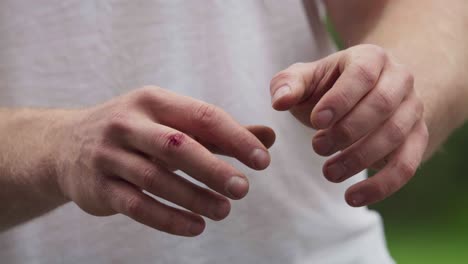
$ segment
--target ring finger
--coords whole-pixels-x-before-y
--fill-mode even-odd
[[[125,137],[125,142],[129,142],[132,147],[152,158],[156,158],[166,164],[170,167],[179,169],[216,191],[233,199],[239,199],[243,197],[247,194],[249,185],[246,177],[228,163],[218,158],[212,153],[196,141],[189,136],[172,128],[149,121],[140,121],[132,125],[131,131],[127,131]]]
[[[324,175],[331,181],[336,182],[340,182],[369,167],[389,154],[403,143],[417,121],[421,119],[423,111],[422,103],[417,99],[414,93],[404,101],[391,118],[390,118],[378,129],[346,149],[341,153],[327,161],[324,166]]]

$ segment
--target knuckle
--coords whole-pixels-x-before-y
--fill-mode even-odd
[[[403,142],[406,136],[406,129],[399,123],[394,120],[390,119],[388,122],[386,132],[388,141],[393,145],[398,145],[402,142]]]
[[[354,134],[353,130],[349,124],[343,122],[338,125],[334,128],[335,132],[331,134],[335,139],[339,145],[348,145],[352,142],[354,138]]]
[[[387,195],[388,196],[398,191],[403,186],[408,182],[411,177],[407,177],[401,174],[397,174],[399,173],[395,174],[389,175],[389,178],[386,183]]]
[[[157,188],[159,184],[159,177],[157,169],[154,167],[149,166],[147,167],[146,167],[141,170],[141,174],[143,186],[144,188],[149,190],[153,190]]]
[[[392,64],[395,66],[393,66],[396,72],[397,76],[399,76],[400,77],[403,84],[408,87],[413,87],[414,81],[414,76],[408,67],[402,64]]]
[[[387,53],[385,49],[377,45],[375,45],[369,44],[368,47],[372,52],[375,57],[379,60],[381,61],[385,61],[387,58]]]
[[[376,196],[376,200],[381,200],[387,197],[393,192],[392,189],[391,185],[390,185],[386,182],[378,182],[369,180],[369,184],[370,184],[372,189],[373,189]]]
[[[104,145],[106,144],[102,144],[95,147],[95,148],[92,152],[91,157],[91,161],[94,167],[97,168],[102,168],[104,164],[108,164],[112,157],[111,153],[107,146]]]
[[[415,111],[417,118],[417,120],[421,119],[423,117],[424,111],[424,105],[422,101],[418,99],[419,100],[416,100],[414,107],[415,107]]]
[[[400,189],[411,179],[412,175],[410,177],[406,177],[405,175],[398,174],[400,175],[393,175],[395,176],[391,182],[390,181],[391,187],[392,193],[393,193]]]
[[[145,91],[153,93],[156,92],[161,89],[163,89],[158,86],[152,85],[145,85],[139,89],[140,91],[145,92]]]
[[[414,162],[406,161],[399,161],[395,164],[396,170],[397,172],[402,179],[405,179],[405,181],[409,180],[416,172],[417,168],[417,166]]]
[[[396,103],[394,99],[393,99],[388,90],[387,90],[380,89],[375,91],[374,101],[372,105],[373,110],[377,112],[380,115],[387,115],[393,112],[395,107],[396,107]]]
[[[136,93],[138,97],[145,97],[152,96],[156,94],[163,89],[157,86],[147,85],[148,86],[144,86],[136,90]]]
[[[379,75],[379,74],[373,66],[369,63],[363,60],[357,60],[352,65],[353,69],[356,74],[356,78],[366,87],[375,86],[373,85],[377,82]]]
[[[96,185],[92,188],[94,193],[97,195],[98,199],[101,199],[104,203],[108,202],[114,197],[113,194],[113,190],[109,183],[109,181],[108,177],[101,175],[95,175],[94,180],[95,178]]]
[[[129,121],[128,114],[123,111],[119,110],[118,111],[114,111],[111,115],[107,124],[106,131],[106,135],[110,136],[122,133],[126,133],[130,131],[131,130],[131,126]]]
[[[368,166],[367,161],[368,159],[366,153],[361,149],[356,149],[352,155],[352,162],[348,163],[350,164],[345,164],[346,167],[357,169],[363,169],[367,167]]]
[[[153,138],[157,141],[155,145],[157,146],[161,146],[161,151],[164,155],[171,156],[171,155],[179,153],[181,148],[189,142],[188,137],[184,133],[180,132],[174,132],[170,131],[172,132],[162,134]]]
[[[131,218],[135,218],[140,219],[144,217],[144,203],[143,199],[138,196],[131,196],[127,201],[125,207],[126,207],[126,211]]]
[[[193,120],[195,124],[202,128],[212,128],[212,126],[216,124],[218,117],[218,111],[219,111],[217,107],[211,104],[202,103],[193,113]]]
[[[430,137],[427,125],[424,123],[422,126],[421,133],[420,131],[421,135],[426,143],[426,145],[429,139],[429,135]]]
[[[383,60],[387,59],[388,55],[386,50],[382,47],[374,44],[363,44],[359,46],[362,50],[362,52],[364,52],[368,54],[372,54],[376,59],[380,60],[384,61]]]
[[[414,80],[414,75],[407,69],[403,66],[402,66],[403,68],[400,73],[402,76],[403,82],[405,86],[411,89],[413,88],[415,79]]]
[[[293,69],[297,69],[302,67],[307,64],[303,62],[295,62],[297,63],[293,63],[289,68]]]
[[[222,161],[218,160],[220,161],[214,161],[209,165],[208,165],[210,169],[209,171],[212,172],[213,175],[223,175],[225,171],[225,165]],[[215,177],[221,179],[223,179],[220,177]]]
[[[157,86],[142,86],[144,87],[138,89],[134,91],[133,96],[133,102],[134,102],[139,105],[140,104],[145,104],[154,102],[157,98],[160,93],[163,89]]]
[[[345,90],[337,90],[335,94],[333,96],[329,97],[329,103],[326,103],[332,106],[338,106],[334,109],[338,112],[349,111],[352,107],[352,103],[349,98],[349,95],[347,95]]]

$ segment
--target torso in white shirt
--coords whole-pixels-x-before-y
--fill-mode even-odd
[[[331,184],[322,177],[321,168],[324,160],[313,153],[310,142],[313,131],[304,127],[289,114],[276,112],[270,107],[269,81],[276,72],[295,62],[316,60],[334,51],[313,3],[306,9],[300,0],[276,1],[272,0],[136,1],[114,0],[0,0],[0,106],[76,107],[96,104],[143,85],[153,84],[218,105],[245,125],[259,123],[271,126],[277,133],[277,143],[271,150],[272,164],[267,170],[260,172],[249,170],[236,161],[232,161],[237,168],[244,170],[251,183],[249,195],[243,200],[235,201],[229,217],[223,222],[208,222],[205,232],[197,238],[181,238],[162,233],[136,223],[123,215],[101,218],[88,215],[71,202],[44,216],[0,234],[0,263],[7,263],[321,263],[393,264],[387,252],[379,216],[365,208],[355,209],[346,205],[342,195],[349,185],[364,178],[363,173],[342,184]]]

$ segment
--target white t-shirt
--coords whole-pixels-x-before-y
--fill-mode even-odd
[[[5,263],[221,263],[337,263],[378,264],[393,263],[387,252],[380,217],[366,208],[355,209],[346,205],[343,195],[349,185],[366,177],[361,174],[342,184],[328,183],[321,174],[324,159],[314,154],[310,142],[314,131],[301,125],[287,112],[278,113],[270,107],[269,81],[276,72],[295,62],[316,60],[334,51],[313,1],[306,9],[300,0],[277,1],[271,0],[128,1],[122,0],[1,0],[0,5],[0,106],[78,107],[96,104],[146,84],[153,84],[218,105],[244,124],[262,123],[271,126],[277,133],[277,143],[271,150],[272,164],[266,171],[255,172],[232,160],[234,165],[248,174],[251,184],[249,195],[245,199],[234,202],[230,216],[222,222],[208,221],[206,231],[197,238],[175,237],[146,227],[122,215],[98,218],[84,213],[74,203],[69,203],[44,216],[0,234],[0,262]]]

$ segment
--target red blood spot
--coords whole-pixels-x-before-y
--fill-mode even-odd
[[[173,146],[180,146],[183,140],[183,134],[179,133],[177,134],[171,135],[169,138],[169,144]]]

